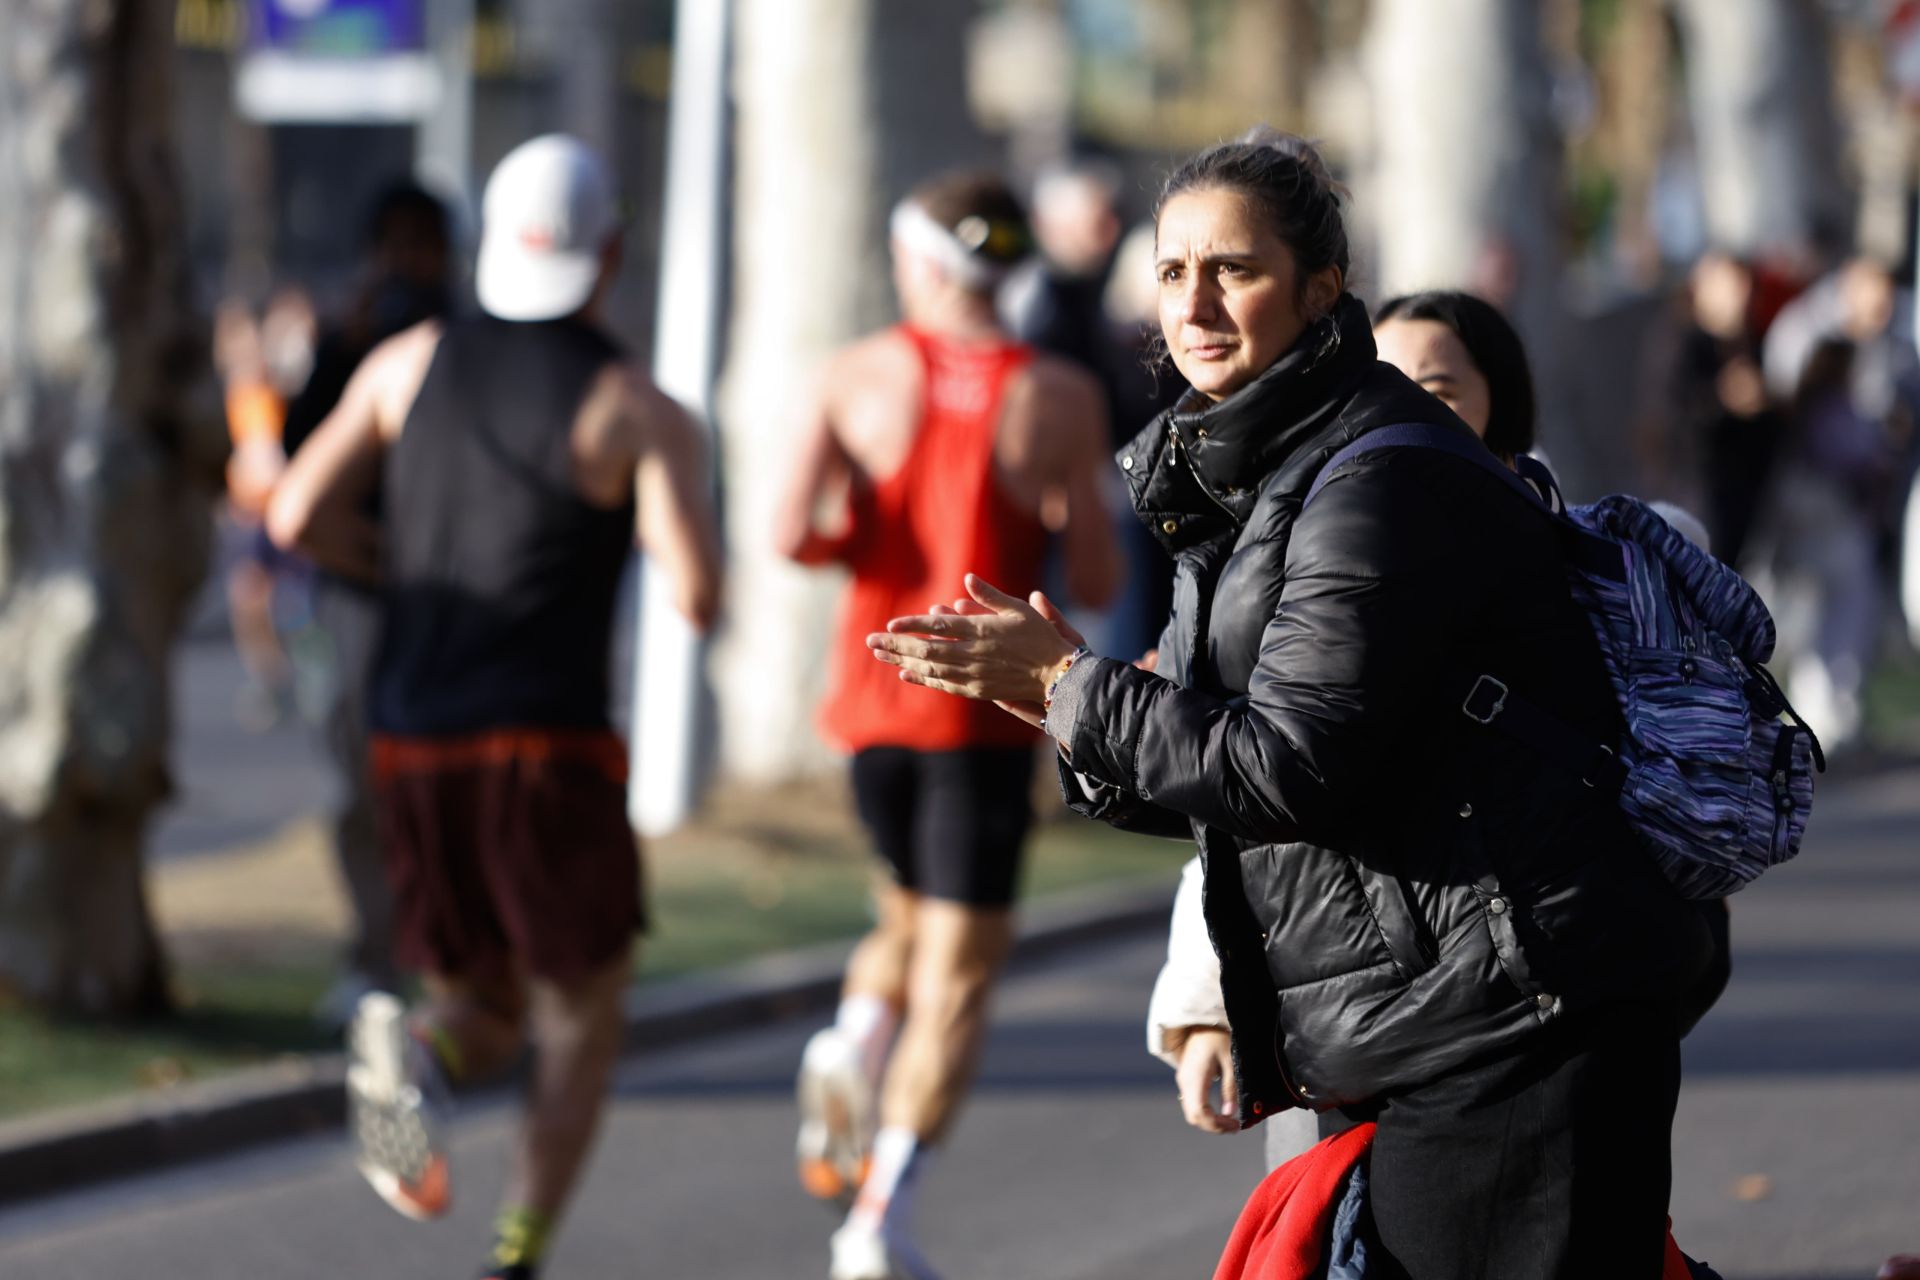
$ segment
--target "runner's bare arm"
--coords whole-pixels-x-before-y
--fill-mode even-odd
[[[298,451],[276,486],[265,515],[266,532],[279,547],[300,552],[331,573],[362,581],[377,581],[381,573],[379,527],[365,506],[377,483],[385,450],[397,439],[438,340],[439,326],[431,322],[395,336],[371,352],[352,376],[338,404]]]
[[[845,537],[821,532],[816,517],[826,495],[845,488],[852,470],[834,431],[825,387],[829,380],[823,378],[821,388],[813,394],[792,470],[775,515],[774,548],[777,554],[804,565],[822,565],[841,558],[845,547]]]
[[[1053,483],[1065,497],[1066,519],[1060,532],[1065,582],[1072,599],[1085,606],[1099,609],[1109,604],[1121,586],[1124,566],[1104,490],[1110,465],[1108,411],[1101,387],[1079,370],[1051,362],[1042,372],[1039,404],[1044,432],[1057,444],[1056,467]]]
[[[709,467],[705,435],[683,407],[645,379],[631,379],[630,418],[636,430],[638,449],[634,482],[638,544],[669,575],[675,608],[702,633],[711,628],[718,614],[722,587],[721,549],[710,492]]]

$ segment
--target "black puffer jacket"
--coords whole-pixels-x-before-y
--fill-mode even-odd
[[[1475,466],[1432,449],[1384,449],[1344,464],[1302,516],[1301,504],[1316,475],[1346,442],[1374,428],[1413,420],[1466,428],[1441,404],[1376,357],[1365,310],[1350,296],[1260,379],[1219,405],[1175,406],[1121,453],[1137,509],[1176,557],[1175,604],[1155,675],[1104,659],[1075,681],[1077,706],[1063,779],[1072,807],[1125,828],[1197,839],[1206,867],[1204,902],[1233,1036],[1243,1126],[1290,1105],[1341,1106],[1414,1087],[1454,1067],[1520,1050],[1549,1021],[1616,998],[1669,998],[1705,964],[1708,942],[1697,915],[1675,895],[1600,795],[1465,716],[1461,703],[1482,671],[1603,743],[1615,738],[1618,716],[1588,624],[1568,594],[1560,544],[1543,517]]]

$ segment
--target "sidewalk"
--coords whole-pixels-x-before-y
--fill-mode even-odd
[[[1672,1213],[1680,1245],[1734,1280],[1867,1280],[1893,1252],[1920,1252],[1920,769],[1910,765],[1823,779],[1803,854],[1731,900],[1733,971],[1727,992],[1683,1045],[1685,1077],[1676,1120]]]

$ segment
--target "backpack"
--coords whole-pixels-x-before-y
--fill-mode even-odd
[[[1544,465],[1522,458],[1526,479],[1503,465],[1475,439],[1455,428],[1406,423],[1375,430],[1346,445],[1322,470],[1305,498],[1308,505],[1341,464],[1375,450],[1413,446],[1449,452],[1493,474],[1554,523],[1567,549],[1570,590],[1592,625],[1625,728],[1617,743],[1600,743],[1511,691],[1494,673],[1471,676],[1460,709],[1470,720],[1513,737],[1616,799],[1630,827],[1681,895],[1698,899],[1724,897],[1799,851],[1813,799],[1813,772],[1825,770],[1824,753],[1764,665],[1776,645],[1774,623],[1758,595],[1738,573],[1684,537],[1646,503],[1620,494],[1568,510]]]

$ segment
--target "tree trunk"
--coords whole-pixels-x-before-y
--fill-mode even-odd
[[[840,586],[834,575],[801,571],[771,555],[767,520],[790,468],[800,416],[827,354],[861,332],[885,322],[893,310],[885,223],[888,207],[913,183],[948,165],[983,158],[984,145],[965,114],[964,37],[976,6],[956,0],[902,6],[881,0],[739,0],[735,26],[736,140],[731,322],[717,405],[730,552],[728,619],[713,654],[722,768],[734,776],[765,781],[820,771],[831,764],[811,725],[827,670],[829,628]]]
[[[1594,130],[1594,146],[1618,185],[1614,206],[1615,258],[1635,285],[1649,292],[1659,286],[1662,263],[1651,217],[1652,198],[1661,162],[1667,149],[1673,112],[1672,39],[1664,0],[1624,0],[1596,69],[1599,117]]]
[[[1219,85],[1234,96],[1250,123],[1259,120],[1296,133],[1309,133],[1309,100],[1314,72],[1322,60],[1317,15],[1307,0],[1234,0],[1226,19],[1226,35],[1218,62]]]
[[[1843,237],[1852,228],[1848,188],[1840,177],[1826,26],[1811,0],[1752,0],[1730,5],[1721,0],[1676,0],[1709,237],[1715,246],[1740,254],[1799,247],[1822,238]]]
[[[1382,296],[1425,288],[1462,287],[1509,295],[1498,300],[1526,319],[1553,297],[1559,274],[1556,221],[1560,142],[1550,107],[1551,86],[1544,60],[1538,7],[1534,0],[1460,0],[1441,6],[1422,0],[1375,0],[1368,52],[1375,107],[1372,193],[1379,234],[1378,279]]]
[[[157,1010],[167,1003],[165,966],[145,900],[140,857],[148,815],[167,792],[168,652],[207,563],[211,506],[226,445],[206,369],[204,334],[189,312],[184,227],[168,136],[173,4],[128,1],[80,3],[0,0],[0,565],[0,863],[0,988],[35,1005],[95,1013]]]
[[[1373,93],[1373,161],[1364,196],[1378,227],[1378,296],[1432,288],[1462,288],[1481,294],[1507,311],[1527,344],[1537,375],[1551,386],[1562,322],[1560,224],[1561,140],[1552,105],[1552,85],[1543,42],[1541,6],[1534,0],[1375,0],[1366,52]],[[1593,471],[1578,439],[1551,415],[1557,399],[1543,394],[1543,443],[1576,489]]]

